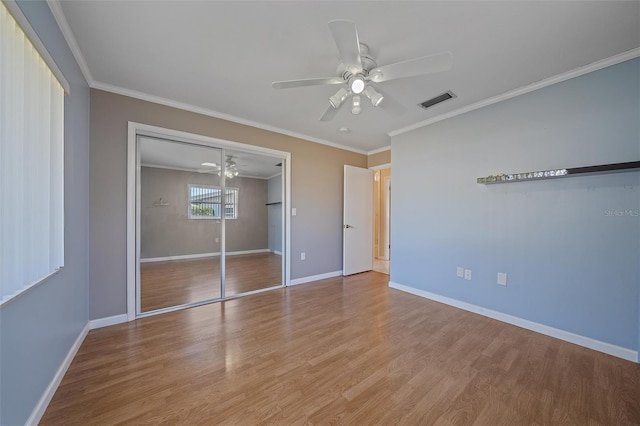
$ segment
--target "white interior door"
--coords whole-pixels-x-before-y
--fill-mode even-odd
[[[372,270],[373,266],[373,176],[373,171],[366,169],[344,165],[344,201],[343,224],[343,275],[349,275],[361,272]]]

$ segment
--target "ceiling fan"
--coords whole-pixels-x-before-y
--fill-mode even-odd
[[[232,156],[228,155],[225,162],[225,177],[228,179],[232,179],[240,174],[237,165]],[[222,166],[215,163],[207,162],[201,163],[202,168],[198,168],[197,172],[201,173],[205,173],[216,174],[221,177],[222,172]]]
[[[343,85],[329,100],[329,105],[319,121],[329,121],[334,117],[347,98],[351,95],[352,113],[359,114],[362,110],[361,95],[366,96],[374,107],[380,106],[384,99],[391,101],[390,97],[382,94],[375,88],[374,83],[381,83],[392,80],[440,72],[448,70],[452,67],[453,59],[451,52],[445,52],[403,61],[378,67],[376,61],[370,56],[368,47],[364,44],[360,43],[355,23],[347,20],[332,20],[328,24],[338,49],[340,56],[336,77],[331,77],[276,81],[272,83],[272,87],[279,89],[321,85]]]

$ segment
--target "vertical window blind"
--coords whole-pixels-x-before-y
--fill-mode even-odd
[[[0,233],[0,303],[5,303],[50,275],[64,265],[64,189],[63,176],[64,158],[63,154],[64,138],[64,88],[4,3],[0,2]]]

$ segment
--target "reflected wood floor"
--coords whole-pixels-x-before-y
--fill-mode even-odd
[[[141,296],[141,312],[147,312],[162,308],[212,299],[220,298],[220,257],[215,257],[207,258],[161,262],[141,263],[140,268]],[[227,296],[275,286],[281,285],[281,256],[271,253],[226,256],[226,271],[225,292]]]
[[[335,278],[179,311],[90,331],[41,420],[43,425],[178,424],[327,424],[514,425],[589,424],[620,425],[640,423],[640,365],[389,288],[387,275],[371,272],[344,278]]]

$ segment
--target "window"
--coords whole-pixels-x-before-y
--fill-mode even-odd
[[[7,302],[19,294],[42,281],[64,265],[64,201],[63,194],[64,96],[68,89],[68,84],[18,7],[14,2],[0,2],[0,233],[0,304]]]
[[[189,219],[221,219],[221,188],[215,186],[189,185]],[[238,188],[225,188],[225,219],[237,219],[238,215]]]

